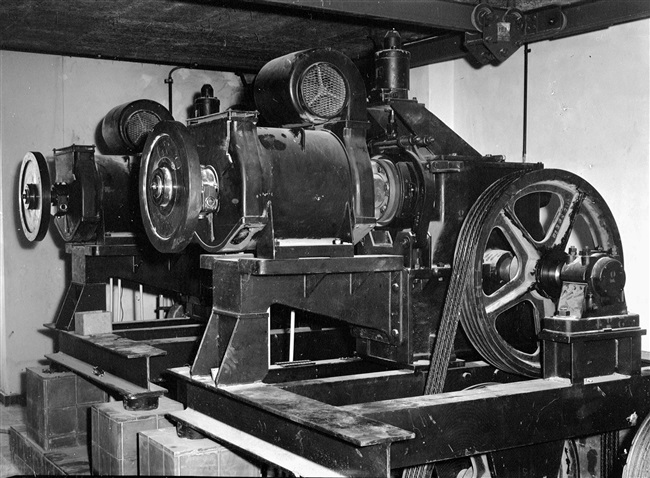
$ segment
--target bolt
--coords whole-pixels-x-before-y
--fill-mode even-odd
[[[400,285],[397,283],[393,283],[392,286],[393,291],[398,292],[400,289]]]
[[[392,329],[391,333],[393,337],[398,337],[400,335],[398,330],[396,329]]]
[[[217,204],[217,199],[212,196],[207,196],[204,201],[205,208],[207,209],[211,209],[215,208]]]

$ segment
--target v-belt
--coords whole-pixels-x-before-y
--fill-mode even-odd
[[[444,387],[447,370],[461,312],[461,304],[465,287],[472,273],[471,267],[474,262],[470,260],[475,253],[478,243],[481,230],[485,227],[484,223],[489,211],[509,186],[527,171],[519,171],[508,175],[496,181],[483,192],[470,210],[461,228],[455,252],[452,273],[436,341],[431,356],[429,369],[424,391],[424,395],[441,393]],[[403,478],[430,478],[434,468],[434,463],[430,463],[407,468],[403,472]]]

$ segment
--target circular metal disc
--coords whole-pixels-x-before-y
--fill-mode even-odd
[[[47,163],[43,155],[38,152],[28,152],[23,159],[19,175],[19,181],[18,200],[21,224],[24,235],[30,242],[42,240],[47,232],[50,219],[51,195],[51,183]]]
[[[162,252],[180,252],[189,244],[196,230],[201,209],[201,171],[198,154],[194,140],[181,122],[164,121],[157,124],[148,138],[143,151],[139,180],[139,197],[143,221],[147,235],[156,249]]]
[[[513,180],[502,194],[493,197],[478,230],[478,244],[471,258],[473,271],[470,280],[466,283],[462,307],[461,321],[470,340],[482,356],[494,366],[512,373],[536,377],[541,375],[540,350],[537,338],[543,317],[554,315],[559,295],[546,286],[540,272],[544,270],[545,264],[565,257],[569,246],[577,245],[579,249],[601,247],[605,250],[611,249],[621,263],[623,262],[622,244],[615,221],[607,205],[597,191],[580,177],[565,171],[548,169],[533,171]],[[485,273],[485,253],[492,249],[503,250],[514,256],[508,274],[501,282],[493,283]],[[470,211],[468,218],[477,213]]]

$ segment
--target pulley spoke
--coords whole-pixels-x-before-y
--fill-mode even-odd
[[[513,308],[522,303],[529,303],[532,309],[532,318],[534,326],[535,334],[538,334],[541,330],[541,321],[543,317],[552,313],[553,309],[554,309],[552,301],[545,299],[540,296],[531,288],[513,302],[505,310]],[[551,312],[548,312],[550,308]]]
[[[484,297],[484,302],[485,312],[492,321],[501,313],[519,303],[531,292],[532,281],[526,280],[522,276],[507,283],[493,294]]]
[[[495,226],[501,230],[508,240],[516,256],[518,257],[521,264],[525,264],[530,260],[539,258],[538,245],[521,223],[510,207],[508,206],[499,212],[495,219]]]
[[[575,219],[580,210],[580,208],[584,195],[577,191],[564,189],[562,190],[552,191],[558,195],[561,200],[562,204],[548,229],[547,234],[543,242],[543,245],[547,250],[559,245],[563,249],[565,248],[573,229]]]

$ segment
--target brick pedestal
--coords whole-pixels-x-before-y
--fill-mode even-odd
[[[26,377],[26,426],[29,437],[45,450],[82,445],[86,444],[88,436],[88,423],[89,407],[95,404],[107,402],[108,396],[105,392],[86,380],[70,372],[54,373],[43,367],[27,368]]]
[[[87,449],[85,445],[81,446],[60,448],[50,451],[45,450],[28,437],[26,427],[18,425],[9,428],[9,446],[13,463],[22,474],[34,476],[57,475],[70,475],[75,476],[90,475]],[[0,476],[4,476],[1,472],[5,470],[0,469]]]
[[[261,476],[260,466],[256,466],[227,448],[207,438],[195,440],[177,437],[176,428],[165,428],[139,433],[139,467],[140,475],[173,476]]]
[[[93,474],[106,475],[138,475],[138,433],[173,426],[165,417],[168,412],[183,410],[182,404],[162,396],[159,401],[159,406],[156,410],[144,411],[129,411],[124,409],[122,402],[113,402],[93,406],[91,410],[91,428],[92,432],[91,447],[91,467]]]

